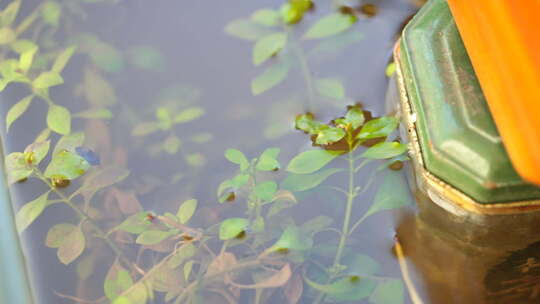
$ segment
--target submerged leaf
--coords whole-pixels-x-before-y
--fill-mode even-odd
[[[46,237],[45,245],[50,248],[59,248],[71,233],[73,230],[78,229],[77,226],[71,224],[65,223],[60,223],[62,224],[57,224],[51,228],[49,230]]]
[[[272,32],[265,28],[258,25],[252,21],[248,19],[236,19],[227,24],[224,30],[228,34],[242,39],[255,41]]]
[[[289,66],[287,63],[277,63],[270,66],[264,71],[255,78],[251,83],[251,91],[253,95],[258,95],[274,87],[284,80],[288,76]]]
[[[125,231],[134,234],[139,234],[148,230],[153,226],[153,223],[149,220],[147,211],[142,211],[130,216],[114,229],[119,230]]]
[[[335,13],[324,17],[319,20],[308,30],[304,36],[305,39],[312,39],[323,38],[337,34],[342,32],[346,30],[352,26],[357,20],[356,16],[351,15],[338,13]]]
[[[128,271],[121,267],[119,264],[115,263],[111,268],[108,273],[105,279],[104,284],[104,292],[109,300],[119,299],[119,296],[125,291],[132,287],[134,282],[130,275]],[[128,303],[132,303],[130,300]]]
[[[61,151],[66,150],[73,152],[74,152],[76,147],[79,147],[83,145],[85,138],[85,136],[83,132],[76,132],[66,135],[62,136],[57,143],[53,151],[53,155],[54,155]]]
[[[21,233],[32,223],[39,217],[46,207],[47,207],[48,203],[47,199],[50,192],[51,191],[47,191],[47,192],[41,195],[37,198],[32,201],[27,203],[17,212],[16,217],[17,230]]]
[[[258,24],[271,27],[271,26],[275,26],[279,24],[279,16],[280,18],[279,12],[276,11],[271,9],[265,8],[255,11],[250,17],[252,21]]]
[[[61,77],[59,73],[51,71],[47,72],[44,72],[39,75],[32,83],[33,86],[37,89],[45,89],[50,87],[59,85],[64,83],[64,81],[62,77]]]
[[[331,78],[321,78],[316,81],[316,87],[319,94],[323,96],[335,99],[343,99],[345,96],[345,89],[343,85],[339,79]]]
[[[383,180],[375,196],[373,205],[369,208],[364,217],[367,217],[380,211],[392,209],[412,204],[413,201],[408,187],[407,182],[403,176],[397,172],[393,171],[388,171]]]
[[[280,252],[284,251],[295,250],[302,251],[310,249],[313,245],[313,239],[308,235],[304,233],[297,227],[293,225],[289,225],[282,234],[276,243],[271,247],[271,251],[276,251]]]
[[[7,155],[5,159],[5,162],[8,179],[8,184],[12,184],[18,182],[27,178],[32,173],[32,169],[27,162],[24,153],[18,152],[14,152]]]
[[[240,170],[244,170],[248,168],[249,166],[249,162],[245,155],[240,151],[236,149],[227,149],[225,152],[225,157],[231,162],[239,165],[240,166]]]
[[[232,282],[230,283],[235,287],[245,289],[256,289],[273,288],[280,287],[286,284],[289,280],[291,276],[291,272],[290,265],[286,264],[284,267],[271,276],[257,283],[248,285],[244,284],[240,284]]]
[[[53,71],[59,73],[61,73],[71,58],[74,53],[76,49],[75,45],[70,47],[66,48],[55,60],[51,69]]]
[[[168,267],[172,268],[172,269],[176,268],[182,264],[185,260],[190,258],[196,254],[197,250],[197,249],[191,242],[183,244],[180,248],[178,248],[174,254],[167,262]]]
[[[361,154],[361,157],[372,159],[385,159],[394,157],[404,153],[407,151],[407,145],[402,144],[398,142],[381,142],[369,148]]]
[[[387,280],[379,283],[377,287],[369,299],[370,303],[375,304],[401,304],[405,302],[404,293],[404,287],[402,281],[397,279],[393,279],[391,280]]]
[[[51,141],[48,140],[41,142],[36,142],[26,147],[24,152],[26,161],[29,164],[36,166],[45,158],[48,153],[50,146],[50,142]]]
[[[269,148],[264,151],[263,152],[258,159],[256,166],[256,169],[262,171],[271,171],[276,170],[280,168],[280,165],[277,159],[277,157],[280,153],[280,149],[278,148]]]
[[[53,131],[63,135],[69,134],[71,130],[71,115],[70,111],[66,108],[62,106],[51,104],[48,111],[47,116],[47,126]]]
[[[273,181],[267,181],[265,182],[259,183],[255,186],[253,191],[257,197],[264,201],[270,201],[273,199],[274,195],[276,192],[278,187],[276,183]]]
[[[319,172],[311,174],[291,174],[284,179],[280,186],[280,188],[296,192],[302,191],[306,191],[318,186],[325,180],[332,175],[336,173],[344,171],[344,169],[338,168],[329,168]]]
[[[195,212],[197,207],[197,200],[195,199],[189,199],[191,200],[187,200],[180,206],[176,216],[179,220],[181,224],[184,224],[188,222],[191,218]]]
[[[137,46],[132,48],[128,52],[128,58],[131,64],[138,68],[142,69],[151,70],[159,70],[164,67],[165,63],[165,59],[158,49],[152,46]]]
[[[137,238],[136,241],[137,244],[144,245],[153,245],[161,243],[163,241],[170,236],[171,236],[171,232],[166,231],[154,230],[143,231]]]
[[[304,280],[309,286],[320,291],[337,300],[346,301],[357,301],[368,297],[375,288],[376,284],[373,280],[361,278],[357,276],[350,276],[325,285],[317,283],[305,277]]]
[[[222,240],[227,240],[232,239],[237,237],[244,232],[248,225],[248,220],[244,218],[230,218],[225,220],[220,224],[219,238]]]
[[[54,26],[58,26],[58,24],[62,9],[62,7],[58,2],[52,1],[47,1],[43,4],[42,8],[41,13],[44,23]]]
[[[71,263],[81,255],[84,250],[85,246],[85,237],[80,227],[77,227],[65,236],[64,240],[58,249],[57,254],[58,257],[61,262],[66,265]]]
[[[312,173],[322,168],[341,154],[341,152],[322,150],[321,148],[316,150],[311,150],[303,152],[293,158],[288,165],[286,171],[297,174],[307,174]]]
[[[47,178],[59,178],[68,180],[72,180],[82,175],[90,168],[90,164],[82,157],[75,153],[65,150],[53,155],[52,159],[45,171],[44,174]]]
[[[254,47],[253,52],[253,65],[259,65],[282,50],[285,46],[287,40],[287,36],[284,32],[279,32],[268,35],[257,41]]]
[[[204,109],[200,107],[192,107],[185,109],[174,117],[173,121],[175,122],[173,123],[185,123],[194,120],[198,118],[204,114]]]
[[[357,136],[358,139],[368,139],[386,137],[392,133],[396,129],[398,125],[398,120],[394,117],[381,117],[369,121],[363,126],[361,130]]]

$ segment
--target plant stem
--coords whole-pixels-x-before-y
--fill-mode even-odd
[[[127,265],[133,266],[131,262],[125,257],[121,250],[97,224],[80,208],[75,204],[62,192],[57,189],[43,174],[39,169],[35,168],[34,171],[35,175],[47,185],[51,190],[57,194],[61,201],[65,203],[74,210],[83,222],[88,222],[97,233],[99,237],[103,239],[119,258],[123,260]]]
[[[355,171],[355,158],[353,157],[353,153],[357,146],[355,146],[354,141],[352,137],[351,132],[347,132],[347,142],[349,147],[348,158],[347,156],[348,164],[348,186],[346,207],[343,224],[336,254],[331,269],[335,270],[340,266],[341,260],[348,236],[349,236],[349,229],[352,212],[353,203],[356,195],[355,190],[355,183],[354,179]],[[313,303],[317,304],[322,302],[325,296],[321,291]],[[334,279],[337,273],[332,273],[329,278],[328,282]]]
[[[291,46],[300,63],[300,66],[308,95],[308,100],[307,105],[308,111],[313,111],[313,107],[315,103],[315,98],[314,83],[311,71],[307,61],[306,56],[303,50],[294,37],[293,33],[290,27],[286,26],[285,25],[285,29],[287,33],[288,39],[291,42]]]

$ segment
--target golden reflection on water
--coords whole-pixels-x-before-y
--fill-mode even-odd
[[[455,217],[442,209],[421,194],[417,194],[419,213],[403,218],[397,227],[397,234],[408,262],[415,287],[420,291],[424,303],[447,304],[487,304],[540,303],[540,220],[540,213],[524,214],[520,215]]]

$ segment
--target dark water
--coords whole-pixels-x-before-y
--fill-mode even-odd
[[[222,181],[235,176],[238,168],[223,156],[228,148],[239,149],[250,159],[271,147],[280,147],[279,161],[283,170],[293,157],[312,146],[308,136],[294,129],[294,116],[310,111],[323,122],[342,116],[348,105],[359,103],[374,116],[385,115],[385,97],[389,81],[385,73],[400,25],[417,8],[408,0],[374,0],[379,12],[371,19],[357,12],[359,20],[347,31],[329,38],[310,40],[301,39],[303,33],[318,20],[334,11],[341,1],[316,1],[314,11],[307,13],[302,21],[291,28],[286,49],[260,66],[252,65],[253,41],[243,40],[225,33],[224,28],[233,20],[248,17],[259,8],[279,8],[281,1],[151,1],[133,0],[128,1],[64,2],[58,29],[29,30],[25,37],[39,40],[42,50],[50,51],[83,41],[62,74],[65,84],[50,89],[51,99],[75,113],[94,107],[107,108],[114,117],[105,119],[86,119],[73,117],[71,131],[86,133],[84,146],[99,156],[101,164],[59,191],[70,195],[96,170],[113,167],[129,171],[129,176],[118,183],[99,190],[90,201],[81,196],[72,199],[91,219],[83,225],[86,240],[84,252],[66,266],[59,261],[55,249],[43,246],[49,228],[58,223],[78,224],[77,214],[63,203],[51,205],[21,234],[34,289],[38,303],[110,303],[103,290],[104,282],[117,257],[89,222],[108,232],[135,212],[144,210],[152,223],[153,217],[169,212],[175,215],[181,202],[194,198],[198,200],[197,211],[188,226],[205,234],[204,244],[192,258],[193,267],[186,281],[183,266],[172,272],[160,272],[164,277],[134,303],[245,303],[315,303],[319,293],[303,279],[326,283],[321,269],[331,266],[339,238],[334,232],[342,228],[346,198],[331,187],[347,187],[347,174],[333,176],[314,189],[294,193],[297,204],[281,212],[279,217],[266,219],[266,232],[260,233],[263,246],[253,246],[252,230],[247,230],[247,240],[230,240],[225,248],[217,236],[220,222],[227,218],[247,217],[247,190],[239,191],[234,202],[220,204],[215,192]],[[409,206],[377,212],[361,223],[346,242],[342,264],[361,255],[359,279],[374,282],[367,295],[357,300],[324,298],[320,303],[510,303],[498,301],[502,283],[508,281],[504,258],[510,255],[487,246],[480,248],[443,233],[434,233],[433,224],[418,217],[402,171],[376,170],[382,163],[372,162],[354,176],[358,186],[372,185],[354,200],[352,223],[362,217],[374,201],[384,199],[401,200]],[[333,222],[315,237],[312,252],[298,257],[291,251],[265,267],[247,268],[202,287],[188,297],[176,296],[210,271],[215,254],[232,254],[238,262],[252,261],[274,243],[289,223],[299,225],[320,215]],[[124,268],[135,265],[127,272],[133,281],[143,278],[182,243],[178,238],[152,246],[135,245],[136,234],[113,232],[106,236],[123,252],[118,262]],[[2,128],[4,152],[23,151],[46,126],[47,103],[35,99],[29,110],[13,123],[8,133]],[[145,136],[133,136],[139,124],[157,121],[156,112],[160,107],[175,115],[190,107],[204,110],[203,115],[189,122],[165,127]],[[291,66],[287,78],[278,85],[254,97],[249,84],[267,68],[288,61]],[[36,178],[11,186],[12,200],[16,210],[49,189]],[[345,90],[343,96],[329,98],[310,90],[308,83],[320,78],[338,79]],[[29,93],[23,84],[10,84],[2,94],[1,112],[6,113],[13,104]],[[292,269],[284,283],[274,279],[272,288],[238,288],[239,284],[250,285],[285,267]],[[515,299],[534,299],[534,279],[528,278],[526,288],[507,292]],[[285,170],[262,173],[258,178],[280,182],[287,176]],[[396,233],[408,259],[405,267],[396,260]],[[42,1],[23,1],[20,16],[28,16]],[[533,256],[537,246],[531,245],[528,253],[515,253],[516,259]],[[148,66],[142,68],[134,63],[137,51]],[[504,250],[511,251],[525,247],[531,240]],[[346,162],[337,159],[331,166],[343,168]],[[50,138],[54,145],[60,136],[53,132]],[[176,295],[169,302],[165,290]],[[216,264],[235,265],[230,259]],[[363,3],[352,1],[346,4],[355,7]],[[392,288],[380,287],[389,282],[396,285]],[[529,268],[534,272],[534,257]]]

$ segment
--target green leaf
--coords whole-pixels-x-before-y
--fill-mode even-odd
[[[41,12],[43,20],[45,23],[53,26],[58,26],[59,19],[61,15],[61,11],[62,9],[61,5],[57,2],[53,1],[48,1],[43,4]]]
[[[189,276],[190,276],[193,265],[193,260],[191,260],[185,263],[183,270],[184,279],[187,283],[189,280]]]
[[[361,126],[365,122],[365,118],[362,109],[358,106],[351,106],[347,113],[346,112],[345,121],[347,124],[351,124],[352,128],[356,129]]]
[[[178,248],[172,257],[167,261],[167,265],[172,269],[176,268],[181,265],[184,261],[192,257],[196,254],[197,250],[197,248],[191,243],[186,243],[179,248]]]
[[[167,137],[162,146],[165,151],[166,152],[172,155],[177,153],[182,143],[180,139],[176,136],[172,135]]]
[[[4,28],[0,28],[0,45],[4,45],[9,44],[15,40],[16,39],[16,35],[14,31],[11,28],[7,27],[2,27]]]
[[[398,125],[398,120],[394,117],[379,117],[381,118],[374,119],[367,122],[362,128],[357,137],[359,139],[366,139],[386,137],[392,133],[396,129]]]
[[[124,60],[121,53],[113,46],[102,41],[97,40],[91,47],[91,50],[88,52],[92,60],[98,67],[107,72],[113,73],[122,70],[124,66]]]
[[[175,124],[181,123],[185,123],[196,119],[200,117],[205,113],[204,109],[200,107],[191,107],[184,110],[175,116],[173,120]]]
[[[76,229],[73,229],[70,233],[65,236],[64,240],[58,249],[57,254],[58,258],[63,264],[68,265],[80,256],[84,250],[86,241],[85,236],[80,227],[76,227]]]
[[[349,260],[344,263],[347,267],[346,273],[350,275],[363,276],[363,275],[368,276],[376,274],[380,268],[379,264],[372,258],[366,255],[357,254],[357,255],[352,256]]]
[[[324,167],[325,166],[341,154],[343,152],[330,151],[319,149],[315,150],[311,150],[303,152],[293,158],[288,165],[286,171],[297,174],[307,174],[312,173]]]
[[[336,168],[329,168],[316,173],[310,174],[291,174],[284,179],[279,188],[295,192],[306,191],[318,186],[325,180],[332,175],[336,173],[344,171],[344,169]]]
[[[197,208],[197,204],[198,204],[196,199],[189,199],[191,200],[187,200],[180,206],[176,216],[179,220],[181,224],[186,224],[191,218],[194,214]]]
[[[402,144],[398,142],[381,142],[369,148],[361,154],[361,157],[372,159],[385,159],[394,157],[404,153],[407,151],[407,145]]]
[[[129,272],[116,264],[114,264],[107,275],[104,282],[104,292],[108,299],[112,300],[116,299],[120,299],[119,295],[133,286],[133,280],[130,275]],[[128,303],[134,303],[129,301]]]
[[[301,227],[302,231],[306,233],[311,234],[318,232],[328,227],[332,224],[333,220],[332,218],[328,216],[320,215],[305,222]]]
[[[158,70],[162,69],[165,65],[165,60],[163,56],[158,49],[152,46],[137,46],[132,48],[128,52],[128,58],[132,65],[138,68],[148,70]]]
[[[356,16],[345,14],[335,13],[324,17],[320,19],[308,30],[304,36],[305,39],[314,39],[323,38],[335,35],[344,31],[351,27],[357,20]]]
[[[38,49],[32,49],[34,50],[29,50],[22,53],[21,54],[19,60],[19,69],[21,69],[25,74],[30,68],[34,60],[34,55],[36,54],[37,50]]]
[[[136,213],[130,216],[113,230],[120,230],[128,232],[134,234],[140,234],[148,230],[153,226],[152,222],[148,218],[148,212],[144,211]]]
[[[154,122],[143,122],[136,125],[131,132],[132,136],[145,136],[153,133],[159,130],[159,124]]]
[[[304,233],[297,227],[293,225],[289,225],[282,234],[276,243],[271,247],[271,251],[295,250],[302,251],[310,249],[313,245],[313,241],[311,237],[310,237]]]
[[[319,122],[315,121],[313,116],[310,112],[306,114],[302,114],[297,116],[295,120],[295,128],[299,130],[303,131],[309,134],[315,134],[320,130],[323,125]]]
[[[72,232],[74,230],[78,229],[77,226],[71,224],[65,223],[60,223],[62,224],[57,224],[50,228],[47,234],[46,238],[45,245],[50,248],[59,248],[63,244],[66,239]]]
[[[32,83],[35,89],[44,89],[62,84],[64,83],[64,81],[60,74],[58,72],[50,71],[48,72],[44,72],[39,75]]]
[[[321,145],[326,145],[337,142],[338,141],[342,139],[346,134],[345,130],[341,128],[324,126],[323,128],[320,128],[318,133],[316,139],[315,143]]]
[[[47,178],[59,178],[63,179],[72,180],[82,175],[90,168],[90,164],[82,157],[75,153],[65,150],[53,155],[52,159],[45,171],[44,174]]]
[[[299,22],[303,17],[306,11],[308,11],[313,5],[311,0],[290,0],[283,4],[280,8],[280,14],[284,23],[289,24],[295,24]]]
[[[15,53],[21,54],[28,51],[36,50],[39,48],[36,43],[30,40],[24,39],[20,39],[10,44],[10,46]]]
[[[21,233],[32,223],[39,217],[46,207],[47,207],[48,203],[47,199],[50,192],[51,191],[47,191],[47,192],[41,195],[37,198],[32,201],[27,203],[17,212],[16,217],[16,222],[19,233]]]
[[[254,41],[259,39],[272,32],[264,27],[259,26],[251,20],[247,19],[236,19],[227,24],[225,28],[225,32],[230,35],[234,36],[241,39]]]
[[[62,136],[57,143],[53,151],[53,155],[54,155],[61,151],[66,150],[71,151],[75,151],[75,148],[83,145],[85,138],[84,132],[76,132],[66,135]]]
[[[256,23],[264,26],[268,26],[270,27],[279,25],[280,16],[279,12],[271,9],[265,8],[256,11],[250,16],[251,20]]]
[[[258,183],[254,188],[254,192],[257,197],[264,201],[270,201],[274,198],[273,197],[277,190],[277,184],[273,181],[265,181],[267,182]]]
[[[406,179],[398,172],[388,171],[383,180],[375,196],[373,205],[368,210],[364,216],[365,218],[380,211],[399,208],[413,203]]]
[[[248,225],[248,220],[244,218],[230,218],[226,219],[221,223],[219,233],[219,238],[222,240],[226,240],[233,239],[239,236],[243,232],[244,232]]]
[[[32,165],[37,166],[46,156],[49,150],[50,146],[50,142],[51,141],[48,140],[41,142],[36,142],[26,147],[24,151],[25,157],[27,162],[30,162]]]
[[[23,180],[28,177],[32,173],[32,169],[27,163],[24,153],[18,152],[14,152],[7,155],[5,159],[6,170],[8,178],[8,184],[12,184],[19,181]]]
[[[65,135],[70,133],[71,129],[71,115],[70,111],[66,108],[62,106],[51,104],[48,111],[47,116],[47,124],[50,129],[60,134]]]
[[[285,63],[277,63],[270,66],[264,71],[255,78],[251,83],[251,91],[253,95],[258,95],[274,87],[284,80],[287,77],[289,69],[289,65]]]
[[[58,73],[61,73],[70,60],[76,49],[75,45],[70,47],[66,48],[63,52],[59,54],[55,60],[51,69],[51,71]]]
[[[335,99],[343,99],[345,96],[345,89],[343,85],[340,80],[333,78],[323,78],[316,80],[316,88],[319,94],[323,96]]]
[[[279,32],[268,35],[257,41],[253,49],[253,62],[256,66],[261,64],[271,57],[275,55],[284,48],[287,41],[287,36],[284,32]]]
[[[358,276],[349,276],[351,277],[346,277],[329,284],[323,285],[310,280],[306,276],[304,279],[309,286],[320,291],[337,300],[344,301],[357,301],[368,297],[375,288],[376,284],[373,280],[359,278]]]
[[[4,10],[0,13],[0,22],[2,26],[8,26],[12,24],[15,20],[18,14],[20,7],[22,1],[21,1],[15,0],[17,1],[13,1],[6,6]]]
[[[258,159],[256,166],[256,169],[262,171],[271,171],[276,170],[280,168],[280,165],[277,159],[276,159],[280,152],[280,148],[268,148],[262,153]]]
[[[171,236],[171,232],[166,231],[154,230],[143,231],[137,238],[136,241],[137,244],[144,245],[153,245],[158,244],[163,241],[170,236]]]
[[[391,280],[387,280],[379,283],[377,287],[369,299],[370,303],[375,304],[400,304],[404,303],[404,287],[402,281],[397,279],[393,279]]]
[[[112,113],[109,109],[105,108],[94,108],[84,111],[80,112],[73,115],[73,117],[83,118],[88,119],[109,119],[113,118],[113,114]]]
[[[113,86],[100,74],[94,69],[87,68],[84,72],[83,89],[83,93],[85,98],[91,106],[96,107],[102,107],[112,105],[116,103],[117,99],[116,93]]]
[[[245,155],[240,151],[236,149],[227,149],[225,153],[225,157],[231,162],[239,165],[242,171],[248,168],[249,166],[249,162]]]
[[[34,95],[30,95],[22,99],[11,107],[8,112],[6,118],[6,131],[8,131],[11,124],[15,121],[23,114],[24,114],[30,105],[33,99]]]

